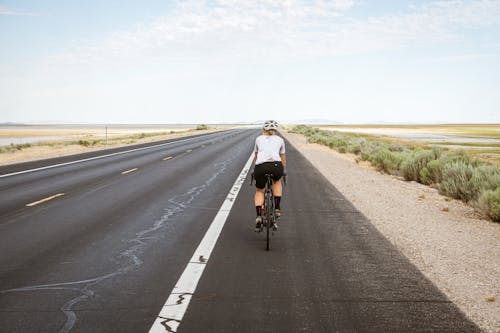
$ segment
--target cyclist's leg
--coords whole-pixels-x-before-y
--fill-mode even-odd
[[[281,197],[282,195],[282,186],[281,179],[277,181],[273,181],[272,192],[273,190],[273,195],[276,197]]]
[[[259,207],[263,205],[264,203],[264,189],[262,189],[256,188],[256,190],[254,198],[254,202],[256,207],[259,206]]]
[[[274,181],[273,183],[272,192],[273,190],[275,209],[276,213],[276,217],[281,217],[281,208],[280,206],[282,194],[282,187],[281,178],[280,180]]]
[[[256,209],[256,222],[255,231],[260,231],[262,220],[262,208],[264,204],[264,199],[265,177],[265,173],[264,166],[258,164],[255,168],[255,173],[254,173],[256,184],[256,189],[254,197],[254,201]]]
[[[275,167],[274,175],[275,175],[272,188],[275,202],[274,201],[276,212],[276,216],[279,217],[281,216],[281,208],[280,206],[282,194],[282,185],[281,178],[283,174],[283,167],[281,163],[278,163]]]

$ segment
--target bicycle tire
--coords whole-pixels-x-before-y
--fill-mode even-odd
[[[270,251],[270,242],[271,230],[273,222],[273,203],[274,199],[271,190],[269,189],[266,193],[265,207],[266,229],[266,251]]]

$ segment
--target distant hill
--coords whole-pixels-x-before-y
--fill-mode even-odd
[[[2,122],[4,123],[0,123],[0,126],[26,126],[26,125],[22,123],[8,122]]]

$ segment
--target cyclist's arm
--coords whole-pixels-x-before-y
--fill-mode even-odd
[[[254,167],[257,159],[257,155],[258,153],[256,150],[255,152],[254,158],[252,164]]]
[[[286,155],[284,154],[280,154],[281,161],[284,168],[286,168]]]

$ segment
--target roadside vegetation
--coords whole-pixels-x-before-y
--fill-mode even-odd
[[[11,144],[7,146],[4,146],[0,147],[0,153],[5,153],[18,151],[23,149],[28,148],[32,146],[32,144],[27,143],[25,144]]]
[[[209,128],[208,125],[204,124],[199,124],[201,125],[197,125],[196,130],[207,130]]]
[[[291,132],[305,135],[309,142],[318,143],[329,147],[341,153],[351,153],[358,156],[357,161],[367,161],[379,170],[389,174],[400,176],[409,181],[414,181],[437,188],[440,193],[449,197],[461,200],[475,207],[480,213],[494,221],[500,222],[500,165],[492,164],[474,157],[462,149],[450,149],[438,147],[431,147],[408,142],[396,141],[371,135],[322,130],[308,126],[301,125],[293,127]]]
[[[168,132],[163,132],[141,133],[121,136],[113,137],[106,139],[102,137],[98,139],[86,138],[75,140],[42,141],[41,142],[21,144],[13,144],[6,146],[0,146],[0,153],[13,153],[24,149],[31,148],[41,147],[45,146],[53,148],[69,146],[96,147],[104,147],[107,145],[130,144],[137,143],[139,140],[147,138],[163,136],[178,133],[175,131],[166,131]]]

